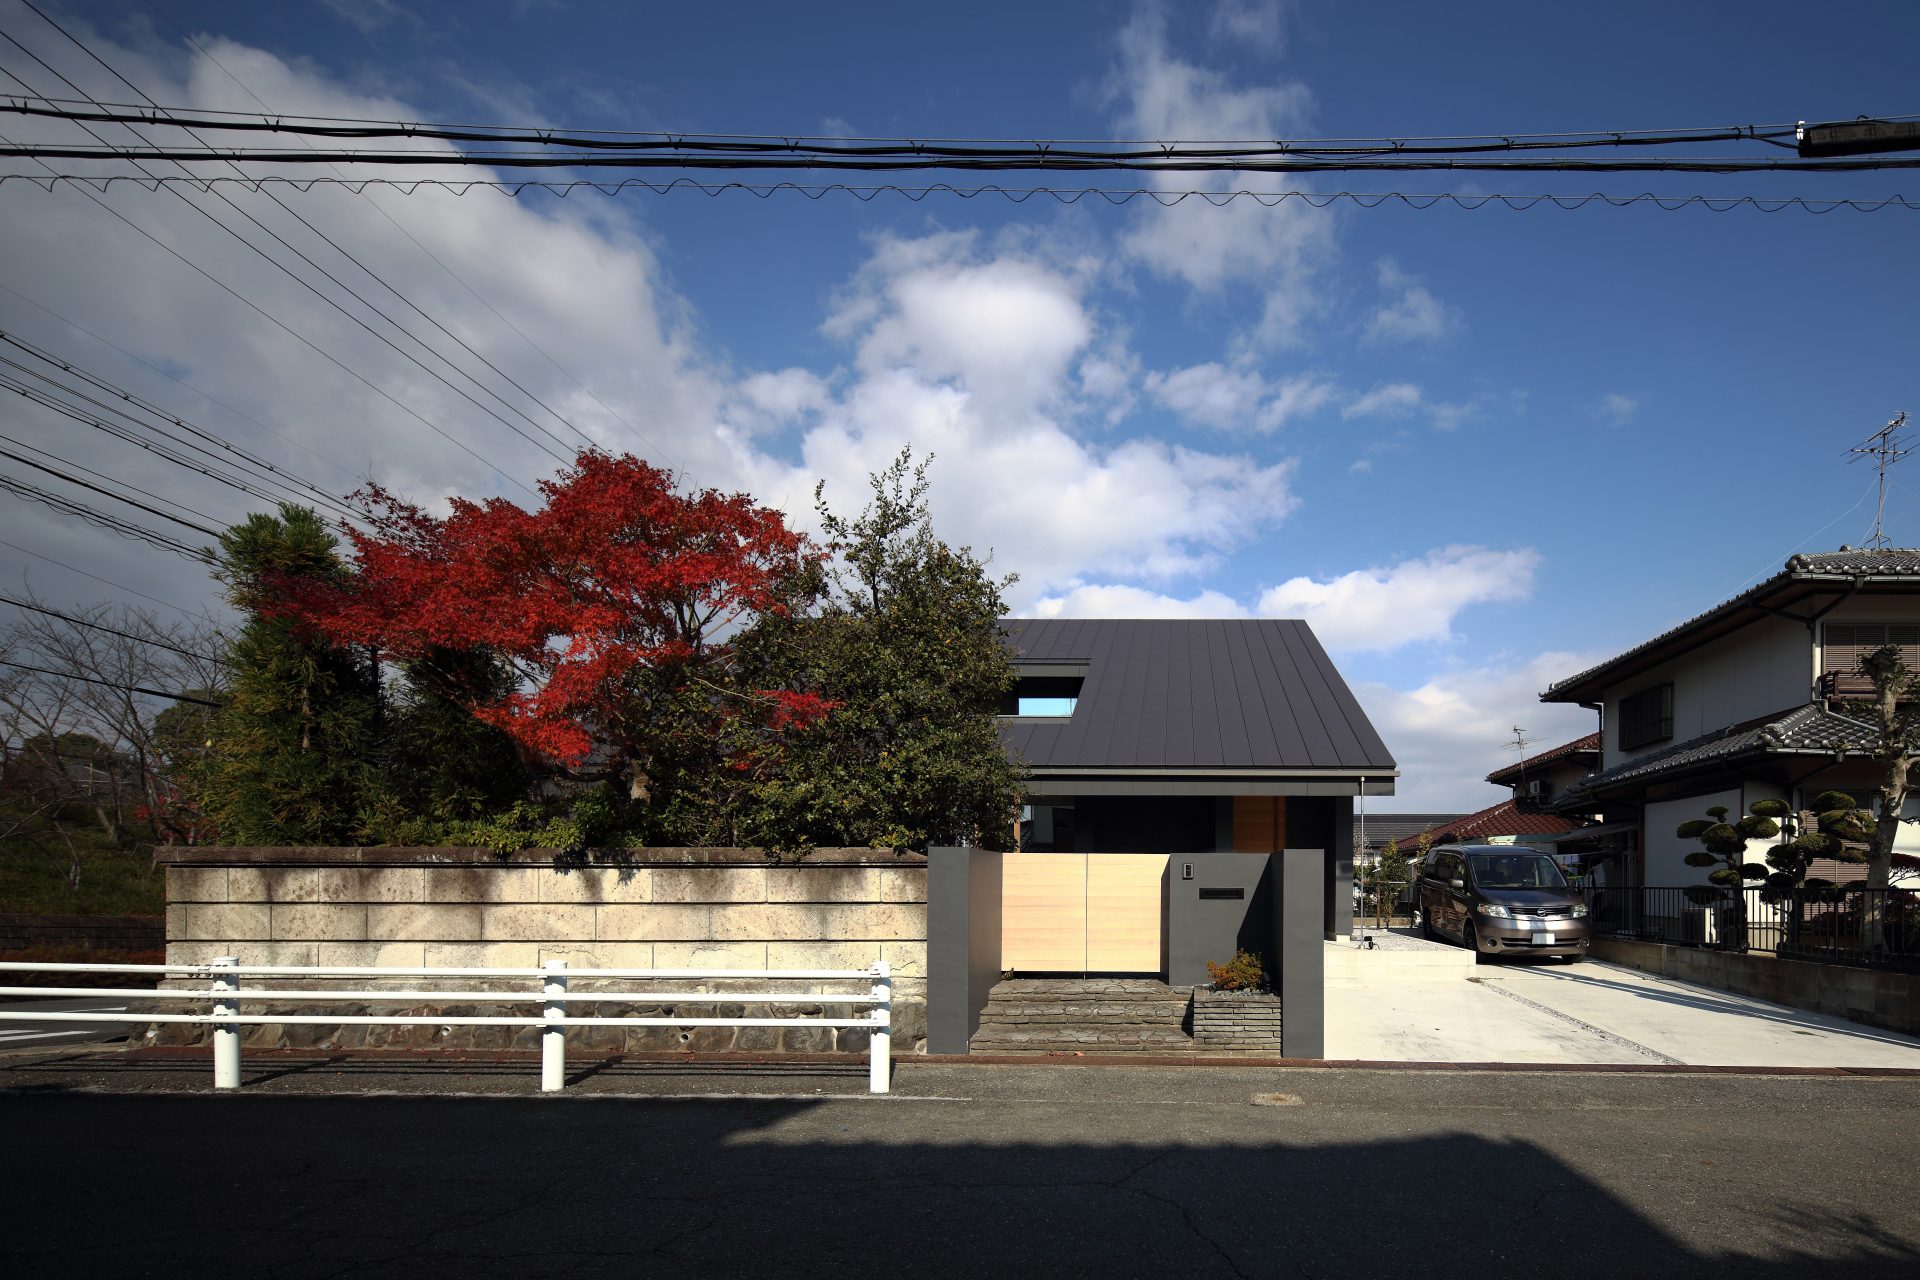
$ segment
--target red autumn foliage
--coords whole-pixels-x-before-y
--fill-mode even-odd
[[[337,643],[369,645],[400,659],[423,658],[437,649],[492,652],[512,662],[524,678],[520,690],[471,704],[473,712],[538,757],[577,766],[602,745],[629,759],[641,756],[653,725],[648,697],[697,684],[709,693],[712,716],[731,723],[746,715],[769,730],[816,721],[830,706],[814,694],[727,688],[727,633],[755,616],[793,609],[819,553],[804,535],[788,528],[780,512],[757,505],[746,494],[677,493],[670,474],[636,458],[587,452],[556,479],[540,482],[545,505],[530,512],[500,497],[478,503],[456,498],[447,517],[435,517],[375,486],[363,494],[374,515],[372,533],[349,530],[356,571],[342,586],[285,583],[283,610]]]

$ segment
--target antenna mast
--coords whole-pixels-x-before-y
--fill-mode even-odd
[[[1903,434],[1908,424],[1908,416],[1904,411],[1899,413],[1884,427],[1859,445],[1849,450],[1851,464],[1869,457],[1874,458],[1878,477],[1878,498],[1874,528],[1866,546],[1875,550],[1885,550],[1891,544],[1884,532],[1884,510],[1888,473],[1892,466],[1913,451],[1914,447]]]

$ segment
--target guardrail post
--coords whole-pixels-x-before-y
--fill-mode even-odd
[[[544,1006],[543,1015],[547,1024],[541,1035],[542,1061],[541,1088],[543,1092],[559,1091],[564,1087],[565,1067],[565,1028],[567,981],[567,961],[560,959],[545,962]]]
[[[237,1028],[216,1027],[213,1034],[214,1088],[219,1089],[234,1089],[240,1086],[240,1040]],[[212,975],[212,987],[217,992],[237,992],[239,984],[237,973],[218,971],[237,969],[238,958],[229,956],[214,959],[211,963],[216,972]],[[236,1018],[239,1013],[239,1003],[236,997],[215,997],[210,1011],[215,1018]]]
[[[873,1024],[870,1035],[870,1093],[888,1093],[890,1086],[891,979],[889,962],[882,960],[871,966],[874,977],[871,993],[875,1001],[870,1015]]]

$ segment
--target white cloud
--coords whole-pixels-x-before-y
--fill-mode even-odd
[[[1154,399],[1190,423],[1225,430],[1275,431],[1295,419],[1316,413],[1336,397],[1334,385],[1306,374],[1271,383],[1257,371],[1209,362],[1168,372],[1152,371],[1145,379],[1145,389]]]
[[[1313,291],[1313,274],[1333,256],[1333,216],[1299,201],[1284,201],[1270,208],[1242,197],[1220,207],[1199,199],[1143,209],[1121,241],[1123,252],[1161,276],[1179,279],[1198,290],[1211,291],[1235,283],[1266,296],[1259,338],[1267,343],[1298,339],[1301,323],[1321,305]],[[1303,84],[1276,78],[1260,86],[1235,87],[1224,74],[1179,58],[1168,45],[1166,13],[1156,4],[1143,4],[1118,37],[1119,58],[1110,87],[1120,106],[1115,129],[1124,136],[1146,140],[1276,139],[1300,134],[1308,125],[1312,97]],[[1149,174],[1158,189],[1278,188],[1240,175]],[[1250,6],[1228,22],[1252,23]]]
[[[1406,383],[1381,384],[1354,398],[1341,408],[1342,418],[1352,418],[1377,415],[1396,416],[1406,413],[1421,405],[1423,397],[1421,389],[1417,385]]]
[[[1209,18],[1208,33],[1213,40],[1240,48],[1250,48],[1277,55],[1283,49],[1286,23],[1293,5],[1275,0],[1218,0]]]
[[[1498,802],[1511,792],[1485,783],[1484,775],[1514,761],[1514,754],[1503,746],[1517,724],[1543,749],[1585,735],[1597,728],[1594,713],[1575,706],[1540,703],[1537,695],[1552,682],[1589,667],[1606,655],[1551,652],[1446,671],[1411,689],[1401,690],[1376,682],[1356,682],[1353,691],[1400,767],[1401,775],[1394,798],[1378,807],[1409,811],[1471,812]]]
[[[1605,394],[1589,406],[1589,411],[1595,419],[1607,425],[1621,426],[1636,416],[1640,407],[1640,398],[1627,394],[1614,392]]]
[[[1245,606],[1224,593],[1207,589],[1192,597],[1182,598],[1157,593],[1135,586],[1107,584],[1081,584],[1056,595],[1039,598],[1023,611],[1023,615],[1044,618],[1240,618],[1248,616]]]
[[[1542,557],[1533,549],[1499,550],[1474,546],[1449,546],[1398,564],[1350,572],[1325,582],[1299,576],[1262,592],[1256,609],[1260,616],[1305,618],[1328,649],[1354,652],[1393,650],[1414,642],[1450,640],[1453,621],[1460,611],[1474,604],[1525,599]]]
[[[752,431],[777,430],[820,412],[831,402],[831,392],[826,381],[809,370],[795,367],[750,375],[738,384],[727,415],[728,421]]]
[[[1457,329],[1461,323],[1458,311],[1440,300],[1417,279],[1404,273],[1392,259],[1382,259],[1377,268],[1379,287],[1390,298],[1371,312],[1364,330],[1365,337],[1372,341],[1403,342],[1430,342],[1439,340]]]

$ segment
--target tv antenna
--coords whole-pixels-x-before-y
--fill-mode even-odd
[[[1884,427],[1859,445],[1849,450],[1849,465],[1874,457],[1878,478],[1878,498],[1873,532],[1866,545],[1873,550],[1885,550],[1891,544],[1883,529],[1885,497],[1889,469],[1901,459],[1914,451],[1914,447],[1904,433],[1908,423],[1908,416],[1904,411],[1899,413]]]

